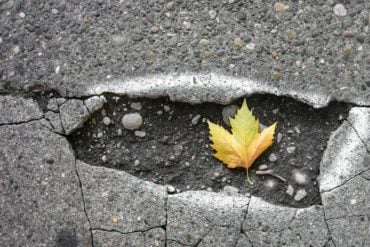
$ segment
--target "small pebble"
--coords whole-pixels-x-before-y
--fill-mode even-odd
[[[117,131],[117,135],[120,136],[122,136],[123,132],[122,133],[122,129],[118,129]]]
[[[245,44],[244,44],[243,40],[239,37],[236,37],[234,40],[234,45],[238,47],[239,48],[243,48]]]
[[[212,20],[216,18],[217,14],[216,11],[212,10],[211,9],[208,13],[210,17],[211,20],[212,18]]]
[[[271,153],[268,158],[269,160],[269,161],[273,162],[277,161],[277,156],[273,153]]]
[[[122,119],[122,123],[125,128],[130,130],[134,130],[140,128],[143,123],[143,119],[141,115],[138,113],[127,113],[129,114],[125,114]]]
[[[294,197],[295,202],[296,201],[300,201],[307,196],[307,193],[305,189],[300,189],[300,191],[299,189]]]
[[[193,125],[197,125],[201,117],[201,115],[200,114],[196,115],[193,119],[192,117],[191,124]]]
[[[145,137],[146,133],[143,131],[136,131],[134,132],[135,136],[142,138]]]
[[[207,39],[202,39],[199,41],[199,45],[204,46],[210,45],[209,44],[209,40]]]
[[[108,159],[107,159],[106,155],[103,155],[101,158],[104,163],[106,163]]]
[[[261,170],[267,170],[268,168],[269,167],[265,164],[261,164],[263,165],[260,165],[258,169]]]
[[[283,135],[280,133],[278,133],[277,136],[277,143],[279,144],[281,142]]]
[[[140,161],[136,159],[134,162],[135,167],[136,166],[139,166],[140,165]]]
[[[291,154],[295,152],[296,148],[295,146],[289,146],[291,147],[287,147],[286,149],[289,154]]]
[[[151,33],[158,33],[160,30],[160,28],[156,26],[151,27],[151,31],[150,29]]]
[[[208,187],[207,190],[208,192],[212,192],[214,190],[210,187]]]
[[[166,10],[170,11],[174,10],[175,6],[175,2],[173,1],[169,2],[166,4]]]
[[[176,188],[175,187],[171,185],[167,185],[167,191],[169,194],[173,194],[176,193]]]
[[[289,9],[289,6],[279,2],[277,3],[275,3],[274,7],[277,12],[284,12]]]
[[[104,117],[103,120],[104,125],[109,126],[111,123],[111,119],[108,117]]]
[[[251,51],[253,51],[255,49],[256,45],[255,43],[248,43],[247,45],[246,43],[246,47],[245,45],[246,49],[247,49]]]
[[[293,186],[289,184],[287,188],[286,192],[289,196],[293,196],[294,192],[294,190]]]
[[[157,113],[157,115],[163,115],[163,111],[162,110],[158,110]]]
[[[336,4],[333,9],[335,15],[343,17],[344,16],[346,16],[347,12],[346,8],[341,4]]]
[[[292,179],[298,184],[302,185],[307,183],[307,175],[298,170],[293,170],[292,175]]]
[[[168,112],[169,110],[170,112],[170,106],[166,105],[163,106],[164,111]]]
[[[20,49],[19,46],[15,46],[12,50],[14,55],[16,55],[20,53]]]
[[[106,117],[107,115],[106,110],[104,109],[102,109],[101,112],[102,117]]]
[[[272,110],[272,113],[276,114],[275,115],[279,112],[279,108],[275,108],[277,109]]]
[[[230,122],[229,118],[234,118],[237,112],[238,108],[238,106],[236,105],[231,105],[224,107],[222,111],[223,120],[226,125],[229,126],[230,126]]]
[[[103,137],[103,133],[102,132],[98,132],[97,137],[99,139]]]
[[[191,27],[191,23],[190,22],[184,21],[183,24],[184,27],[189,30]]]
[[[275,188],[277,184],[275,180],[271,179],[267,179],[269,180],[266,180],[264,184],[266,188],[270,189],[270,190]]]
[[[132,102],[130,105],[131,109],[138,111],[140,111],[142,108],[142,103],[138,102]]]

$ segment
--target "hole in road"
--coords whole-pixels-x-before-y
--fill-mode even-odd
[[[331,132],[338,128],[347,115],[351,105],[334,102],[325,108],[317,110],[307,105],[289,98],[270,95],[255,95],[247,98],[247,103],[261,123],[267,126],[278,121],[274,144],[255,162],[250,170],[251,179],[255,182],[253,186],[247,185],[245,169],[229,169],[212,156],[213,151],[210,146],[208,127],[205,118],[227,127],[222,118],[222,111],[225,106],[212,103],[206,103],[195,105],[184,103],[175,103],[166,98],[152,99],[133,99],[110,95],[105,95],[108,101],[102,111],[97,112],[85,123],[84,127],[71,134],[68,138],[75,150],[77,158],[89,164],[123,170],[135,176],[155,183],[172,185],[177,191],[198,190],[222,191],[226,185],[238,188],[241,194],[251,194],[262,198],[270,203],[295,207],[303,207],[322,204],[317,183],[320,161]],[[139,112],[145,121],[136,136],[134,131],[125,129],[121,122],[123,115],[132,112]],[[285,178],[292,187],[288,191],[288,186],[277,179],[268,175],[262,176],[255,175],[257,170],[266,166]],[[135,102],[140,102],[143,107],[139,110],[133,110],[130,104]],[[111,124],[107,126],[103,121],[104,115],[110,118]],[[232,103],[238,106],[242,104],[242,98]],[[199,121],[195,124],[194,118],[200,114]]]

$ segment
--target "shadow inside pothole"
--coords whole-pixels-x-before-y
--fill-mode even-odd
[[[226,185],[237,188],[241,194],[251,194],[262,198],[270,203],[295,207],[303,207],[322,204],[317,183],[320,161],[330,135],[347,116],[351,105],[334,102],[327,107],[318,110],[290,98],[270,95],[255,95],[247,98],[248,105],[263,125],[268,126],[278,121],[275,137],[275,142],[253,165],[249,173],[254,183],[253,187],[246,183],[246,169],[229,169],[212,156],[213,151],[210,146],[208,126],[205,120],[208,119],[227,127],[223,120],[222,111],[225,106],[212,103],[205,103],[197,105],[171,102],[168,98],[150,99],[139,98],[135,99],[106,94],[107,102],[102,110],[93,114],[83,127],[67,137],[75,150],[78,159],[95,166],[103,166],[125,171],[139,178],[159,184],[172,185],[177,191],[202,190],[223,191]],[[138,132],[125,129],[121,122],[123,115],[137,111],[143,118],[144,122]],[[287,184],[269,175],[257,176],[255,171],[266,167],[273,170],[279,175],[287,179]],[[241,106],[242,98],[232,103]]]

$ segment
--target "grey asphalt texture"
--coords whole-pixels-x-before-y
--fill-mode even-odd
[[[370,1],[289,1],[276,5],[274,1],[116,1],[108,0],[86,1],[32,1],[0,0],[0,222],[0,246],[319,246],[370,246],[370,240],[370,88]],[[173,100],[193,102],[211,101],[226,103],[236,97],[248,94],[266,92],[279,95],[287,95],[317,107],[323,107],[333,100],[349,102],[354,104],[348,118],[331,136],[320,165],[321,174],[318,180],[323,204],[300,209],[272,205],[254,196],[196,191],[168,195],[166,187],[143,181],[124,172],[101,167],[93,167],[75,159],[74,153],[65,136],[80,128],[93,112],[102,108],[104,103],[103,92],[152,97],[168,95]],[[39,92],[53,92],[54,97],[44,111],[29,95]]]

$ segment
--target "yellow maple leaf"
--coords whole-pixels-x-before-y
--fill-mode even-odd
[[[247,106],[245,98],[241,107],[237,112],[234,118],[230,118],[231,130],[232,134],[219,125],[215,124],[208,120],[208,124],[210,131],[210,140],[214,143],[210,146],[217,152],[212,155],[227,165],[228,168],[234,168],[241,167],[245,168],[247,172],[248,182],[252,184],[248,175],[248,170],[252,165],[253,163],[273,142],[276,125],[276,123],[266,128],[259,134],[259,123]]]

